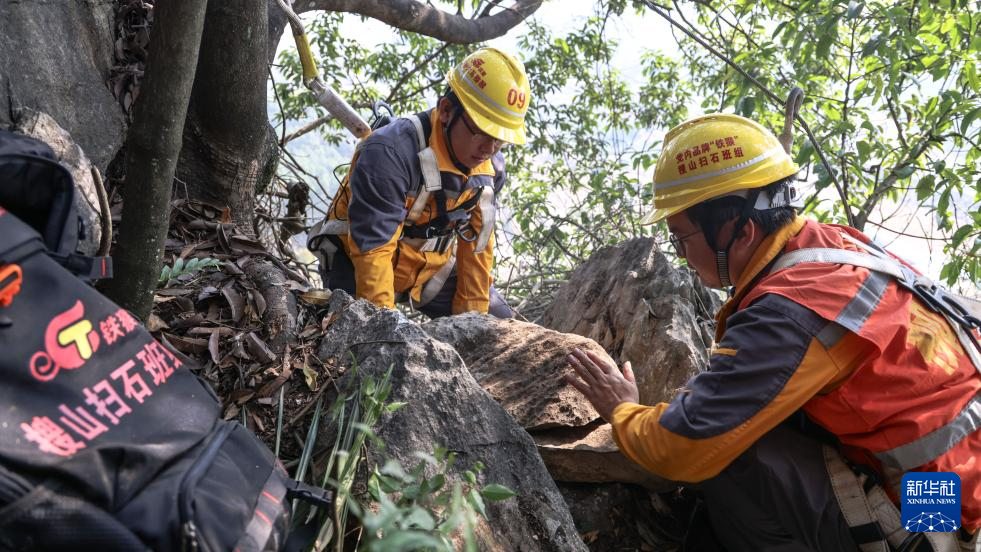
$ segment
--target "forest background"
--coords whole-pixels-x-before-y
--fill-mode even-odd
[[[667,5],[674,17],[780,97],[797,85],[806,93],[801,113],[832,167],[830,175],[799,125],[795,132],[794,156],[802,168],[809,217],[859,228],[963,294],[974,295],[981,275],[981,184],[976,163],[981,152],[981,85],[978,74],[981,14],[974,2],[865,2],[807,1],[794,6],[778,1],[696,2]],[[645,234],[665,239],[664,227],[643,227],[637,223],[651,204],[651,179],[661,140],[669,128],[689,117],[713,111],[733,112],[758,120],[778,133],[783,125],[783,108],[707,49],[671,26],[642,2],[547,2],[508,34],[485,43],[514,52],[525,63],[535,95],[528,115],[529,145],[507,149],[509,187],[503,197],[496,280],[529,320],[540,314],[564,276],[600,247]],[[307,29],[326,80],[368,118],[373,101],[385,100],[398,115],[430,108],[445,86],[445,75],[459,59],[482,44],[456,44],[388,26],[374,19],[330,11],[306,13]],[[285,150],[275,185],[266,194],[267,222],[284,219],[289,188],[302,180],[313,193],[304,221],[308,226],[321,217],[353,150],[354,139],[318,106],[300,83],[298,58],[288,34],[281,43],[270,79],[269,113]],[[445,11],[476,15],[489,8],[485,1],[435,5]],[[302,248],[302,233],[290,242]]]

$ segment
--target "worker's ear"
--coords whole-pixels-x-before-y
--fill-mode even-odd
[[[759,236],[762,230],[756,222],[750,219],[738,230],[735,242],[733,244],[733,248],[744,249],[752,248],[756,240]]]
[[[438,100],[437,109],[440,121],[444,125],[448,124],[453,114],[453,104],[447,97],[442,97]]]

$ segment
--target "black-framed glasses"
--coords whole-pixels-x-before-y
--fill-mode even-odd
[[[507,143],[484,132],[470,123],[468,115],[461,113],[460,117],[471,136],[472,142],[479,143],[491,144],[495,151],[499,150]]]
[[[686,251],[684,241],[702,232],[702,230],[700,229],[681,237],[676,236],[675,234],[669,231],[669,241],[676,253],[680,257],[686,257]]]

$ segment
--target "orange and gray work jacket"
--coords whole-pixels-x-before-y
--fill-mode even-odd
[[[437,114],[434,109],[411,117],[400,119],[380,128],[359,144],[348,175],[335,196],[326,220],[311,232],[311,249],[329,247],[329,243],[317,238],[329,234],[336,235],[354,267],[357,297],[367,299],[377,305],[392,308],[397,300],[408,300],[416,306],[424,306],[439,290],[455,266],[457,283],[452,305],[453,314],[471,311],[488,312],[493,256],[493,230],[497,196],[505,182],[504,159],[500,152],[464,174],[451,161]]]
[[[871,244],[868,238],[854,229],[798,219],[766,239],[749,262],[732,298],[719,312],[716,345],[710,353],[710,369],[693,377],[671,403],[652,406],[624,403],[614,409],[612,424],[620,450],[650,471],[673,480],[696,482],[716,476],[763,435],[801,409],[815,422],[836,436],[849,459],[875,469],[896,502],[903,474],[912,471],[952,471],[961,477],[963,527],[973,532],[981,526],[981,363],[981,357],[966,332],[929,308],[896,278],[861,265],[877,257],[916,279],[919,274]],[[843,264],[841,250],[856,262]]]

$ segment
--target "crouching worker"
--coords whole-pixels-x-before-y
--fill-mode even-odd
[[[734,115],[714,114],[687,121],[669,132],[655,170],[654,211],[645,222],[666,221],[674,248],[708,287],[730,289],[730,297],[717,316],[717,332],[708,370],[693,377],[670,403],[642,406],[629,364],[620,369],[596,356],[574,351],[569,361],[579,377],[568,378],[612,425],[621,452],[659,476],[696,485],[702,492],[712,530],[727,550],[946,550],[976,550],[981,517],[981,359],[976,336],[978,321],[940,298],[944,292],[855,229],[805,220],[794,211],[796,166],[772,133],[754,122]],[[909,533],[901,524],[897,506],[907,472],[951,472],[958,475],[961,513],[950,532]]]
[[[357,147],[349,173],[334,198],[326,219],[312,230],[308,247],[319,256],[326,287],[343,290],[377,305],[392,308],[397,301],[407,303],[431,317],[475,311],[509,319],[514,314],[492,285],[494,226],[497,200],[506,180],[503,145],[525,143],[524,120],[531,94],[522,63],[511,56],[493,48],[484,48],[468,56],[448,75],[448,90],[432,110],[394,121],[377,129]]]

